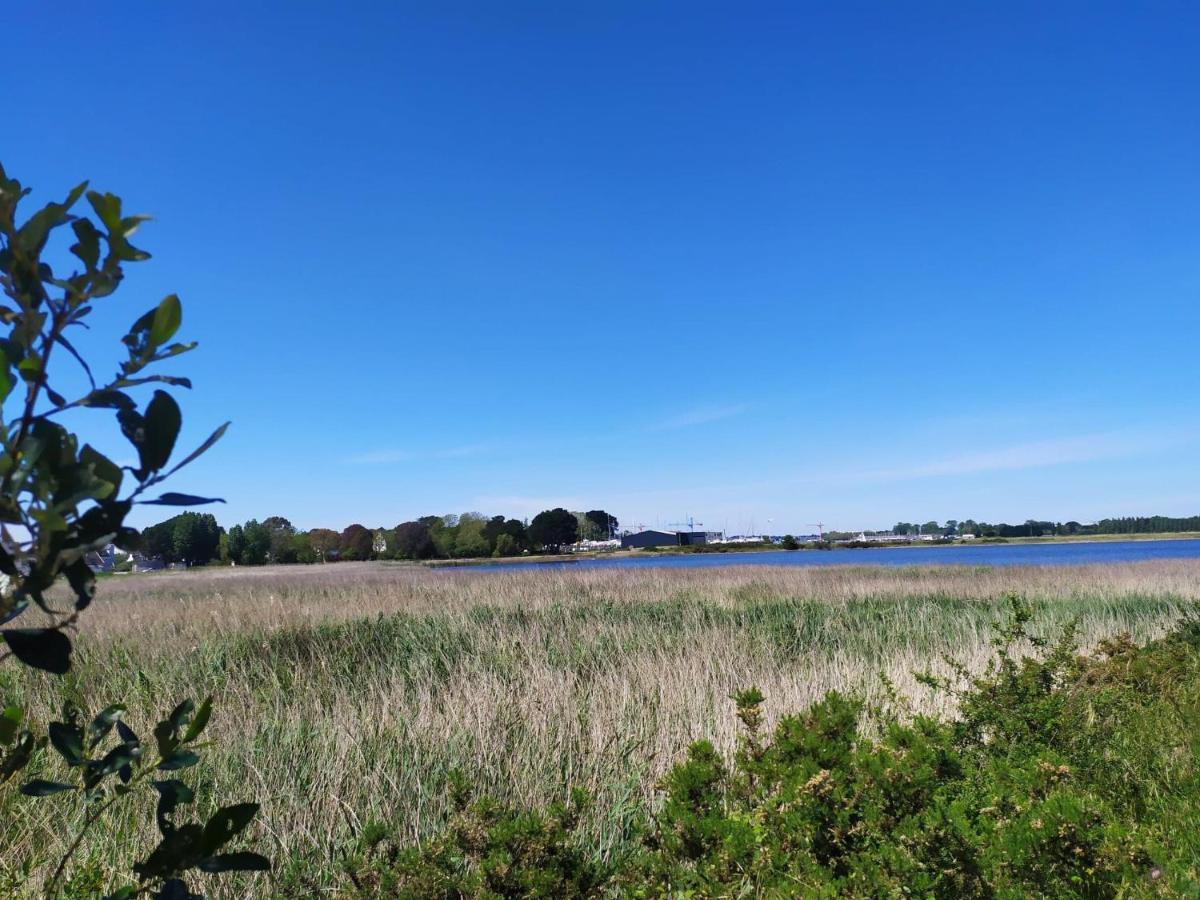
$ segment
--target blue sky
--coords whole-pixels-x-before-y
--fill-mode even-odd
[[[524,516],[550,505],[609,509],[627,525],[696,520],[728,530],[887,527],[898,519],[1088,519],[1122,513],[1200,513],[1200,356],[1200,224],[1199,9],[1192,4],[607,4],[127,3],[112,8],[71,2],[21,5],[6,12],[6,82],[14,88],[0,132],[0,160],[44,202],[84,178],[156,217],[140,236],[155,259],[135,268],[84,343],[102,356],[135,315],[173,290],[184,298],[185,332],[202,346],[176,368],[197,384],[183,401],[187,441],[232,418],[228,438],[173,486],[229,498],[216,512],[224,524],[280,513],[301,526],[388,525],[423,514],[470,510]]]

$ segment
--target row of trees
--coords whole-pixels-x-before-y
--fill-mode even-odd
[[[943,526],[934,520],[920,525],[903,522],[897,523],[892,529],[895,534],[933,534],[950,537],[966,534],[974,534],[981,537],[1039,537],[1043,536],[1189,532],[1200,532],[1200,516],[1183,517],[1149,516],[1145,517],[1124,517],[1103,519],[1096,523],[1084,525],[1076,521],[1058,522],[1030,519],[1021,524],[991,523],[970,520],[948,520]]]
[[[212,515],[186,512],[144,530],[144,552],[171,562],[201,565],[217,560],[245,565],[330,562],[335,560],[469,558],[515,556],[534,551],[553,553],[578,541],[603,539],[615,534],[620,522],[604,510],[577,512],[557,508],[541,512],[530,521],[469,512],[458,515],[427,516],[389,528],[370,528],[356,523],[341,531],[321,528],[300,531],[286,518],[275,516],[222,529]]]

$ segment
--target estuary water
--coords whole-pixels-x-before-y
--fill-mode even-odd
[[[812,550],[716,553],[678,555],[652,554],[615,558],[566,558],[549,562],[517,562],[473,565],[462,569],[469,571],[502,571],[543,567],[558,568],[700,568],[736,565],[795,565],[799,566],[860,565],[885,566],[940,565],[1000,566],[1007,565],[1076,565],[1172,559],[1200,558],[1200,539],[1173,540],[1099,541],[1034,544],[969,544],[923,547],[915,546],[817,551]]]

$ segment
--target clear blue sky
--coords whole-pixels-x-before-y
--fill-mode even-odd
[[[226,417],[235,423],[224,443],[173,487],[227,496],[223,524],[280,513],[301,526],[388,525],[432,511],[530,515],[549,505],[608,508],[626,524],[675,522],[689,513],[710,527],[807,532],[810,521],[850,529],[934,518],[1087,519],[1118,513],[1200,513],[1200,115],[1200,8],[1193,4],[612,4],[124,3],[117,5],[21,3],[5,12],[5,101],[0,160],[44,201],[84,177],[157,218],[140,236],[155,258],[132,272],[89,344],[107,353],[115,333],[166,292],[185,300],[185,332],[202,346],[177,368],[197,382],[184,404],[186,438],[195,442]]]

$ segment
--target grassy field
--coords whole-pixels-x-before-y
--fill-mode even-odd
[[[728,753],[738,733],[731,692],[756,684],[767,695],[766,722],[807,707],[833,687],[883,701],[882,672],[923,711],[946,713],[912,677],[919,670],[945,671],[944,655],[978,668],[988,656],[987,639],[1010,590],[1028,597],[1047,632],[1077,616],[1084,647],[1123,631],[1140,640],[1159,635],[1200,597],[1200,561],[1163,561],[1122,565],[1019,568],[728,567],[715,570],[444,571],[374,564],[201,571],[106,579],[80,636],[76,675],[61,679],[0,666],[0,698],[22,696],[32,715],[47,722],[67,695],[95,710],[118,697],[132,704],[127,719],[135,728],[149,724],[183,697],[215,694],[214,747],[197,773],[206,786],[200,804],[254,797],[263,802],[257,841],[277,863],[276,881],[226,878],[212,896],[334,894],[346,884],[338,868],[366,825],[380,822],[414,843],[444,824],[449,773],[460,769],[501,799],[534,807],[565,798],[571,785],[586,788],[595,801],[585,826],[589,845],[598,857],[614,853],[655,800],[655,782],[695,738],[707,737]],[[10,790],[0,794],[5,851],[0,861],[0,893],[10,892],[64,848],[56,797],[32,803]],[[149,817],[139,813],[91,833],[78,865],[132,859],[131,844],[150,840]]]

